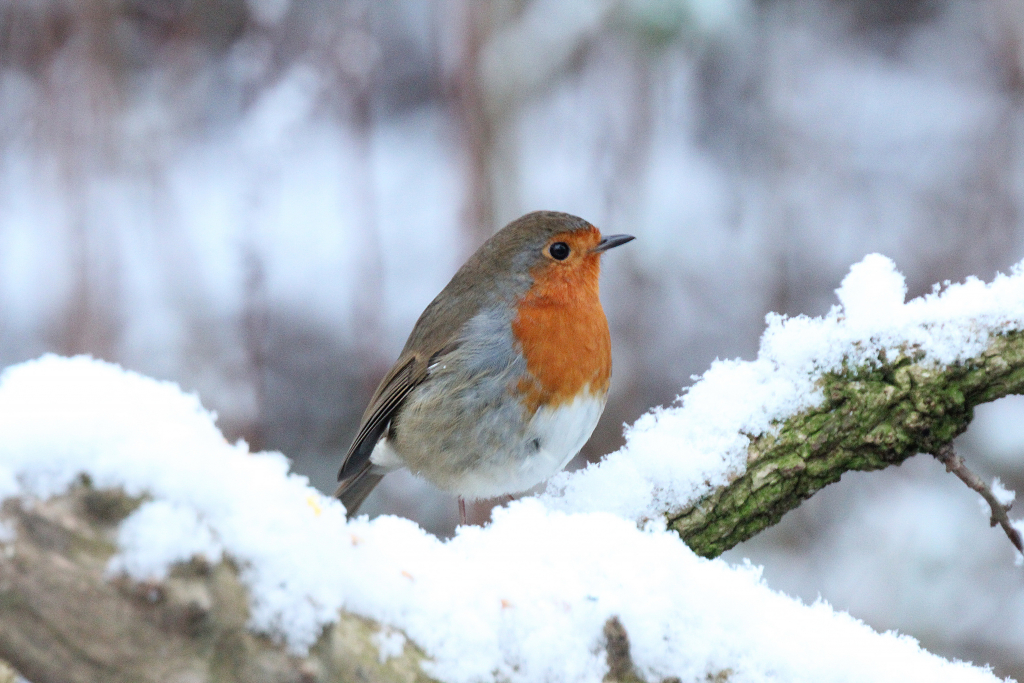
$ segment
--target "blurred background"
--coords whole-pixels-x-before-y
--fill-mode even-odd
[[[317,487],[329,491],[368,397],[397,354],[418,314],[487,235],[525,211],[543,208],[577,213],[609,233],[629,232],[639,239],[606,258],[602,290],[613,333],[615,372],[608,411],[575,468],[621,444],[621,426],[655,405],[669,403],[716,357],[755,357],[765,313],[823,315],[849,266],[874,250],[894,258],[915,297],[940,281],[992,276],[1024,258],[1024,5],[1017,0],[544,0],[0,0],[0,366],[47,353],[88,353],[197,392],[229,438],[284,452]],[[845,478],[727,557],[763,564],[769,585],[813,602],[818,596],[881,629],[898,629],[945,656],[992,664],[998,673],[1024,678],[1024,572],[971,493],[927,455],[897,469]],[[983,408],[960,448],[974,469],[1024,491],[1024,402],[1014,397]],[[456,504],[409,475],[391,475],[363,508],[409,515],[437,534],[452,533]]]

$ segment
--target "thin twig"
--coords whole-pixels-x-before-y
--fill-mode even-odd
[[[962,458],[956,454],[952,444],[948,443],[940,448],[933,456],[945,465],[947,472],[952,472],[969,487],[981,495],[989,505],[991,509],[990,526],[999,524],[1019,552],[1024,553],[1024,541],[1020,532],[1011,524],[1008,514],[1013,502],[1004,506],[996,497],[989,486],[976,475],[967,468]]]

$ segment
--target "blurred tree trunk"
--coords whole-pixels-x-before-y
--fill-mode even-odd
[[[466,255],[470,254],[499,228],[500,214],[496,205],[499,201],[511,202],[517,191],[507,182],[516,175],[508,165],[512,160],[497,156],[497,142],[502,134],[504,112],[489,103],[487,96],[486,75],[481,72],[480,63],[487,43],[502,25],[510,22],[517,10],[518,0],[509,0],[493,3],[481,3],[470,0],[460,8],[465,27],[460,59],[451,80],[451,92],[463,137],[467,168],[467,198],[463,224],[468,238],[465,242]]]
[[[610,0],[588,3],[552,17],[543,3],[525,3],[521,0],[503,0],[490,3],[467,2],[461,9],[466,26],[461,58],[452,78],[452,95],[465,137],[469,196],[464,224],[471,238],[466,242],[467,254],[504,224],[522,213],[519,186],[519,144],[516,131],[517,117],[522,107],[570,70],[571,65],[605,26],[617,4]],[[558,21],[558,30],[552,30],[551,21]]]

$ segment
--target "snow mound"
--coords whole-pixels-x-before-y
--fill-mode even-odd
[[[674,535],[652,523],[638,529],[637,520],[657,518],[657,505],[680,504],[742,470],[746,435],[770,429],[773,421],[815,403],[814,379],[843,361],[870,362],[879,351],[913,343],[934,363],[951,363],[979,352],[991,334],[1020,327],[1024,312],[1024,289],[1020,272],[987,285],[972,280],[905,304],[903,281],[889,260],[874,255],[854,267],[838,292],[844,307],[820,319],[771,317],[756,361],[720,361],[674,406],[653,411],[629,429],[627,445],[597,466],[559,479],[546,495],[497,510],[488,528],[464,528],[450,541],[439,541],[409,521],[393,517],[346,521],[342,505],[311,488],[280,453],[250,453],[244,443],[228,444],[198,400],[177,388],[93,359],[49,356],[6,369],[0,379],[0,497],[58,495],[85,472],[98,487],[123,487],[129,494],[149,497],[120,527],[120,549],[108,568],[141,579],[162,579],[171,563],[199,555],[214,561],[228,554],[236,561],[251,595],[251,627],[283,639],[296,653],[310,646],[341,609],[364,615],[407,635],[430,655],[429,673],[447,681],[600,681],[607,670],[601,629],[615,615],[629,633],[634,662],[647,679],[704,680],[728,669],[730,681],[996,681],[989,670],[944,660],[921,650],[912,638],[879,632],[821,602],[808,606],[768,589],[756,568],[698,558]],[[382,634],[382,658],[393,653],[400,638]]]

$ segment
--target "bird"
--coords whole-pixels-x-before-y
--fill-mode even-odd
[[[386,473],[403,467],[457,497],[461,524],[466,524],[465,501],[502,497],[526,491],[561,471],[591,436],[606,405],[611,375],[611,344],[608,323],[598,296],[601,255],[634,239],[630,234],[603,236],[597,227],[573,214],[537,210],[512,221],[483,243],[421,314],[395,364],[376,387],[337,476],[340,483],[334,495],[342,501],[350,518]]]

